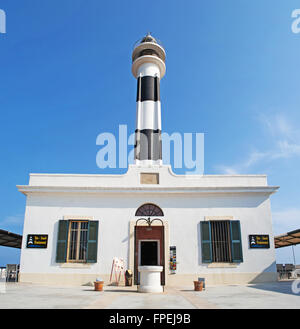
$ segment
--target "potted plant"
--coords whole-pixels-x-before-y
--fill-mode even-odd
[[[98,277],[94,283],[94,287],[95,291],[103,291],[103,289],[104,281],[101,279],[99,278]]]
[[[203,289],[203,281],[194,281],[194,290],[197,291],[202,291]]]

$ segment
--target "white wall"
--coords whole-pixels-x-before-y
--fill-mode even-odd
[[[241,221],[242,240],[244,261],[236,268],[227,268],[220,271],[248,272],[275,271],[274,265],[275,257],[269,200],[266,196],[239,195],[229,196],[179,196],[169,195],[157,197],[149,194],[141,196],[116,194],[108,196],[102,194],[94,195],[36,194],[28,196],[23,236],[24,235],[21,260],[21,272],[26,273],[110,273],[112,261],[114,256],[123,257],[128,264],[129,242],[129,222],[136,219],[134,215],[137,208],[144,203],[151,202],[161,207],[169,224],[170,236],[170,244],[177,247],[178,274],[199,273],[218,273],[220,269],[208,269],[206,264],[201,263],[200,221],[203,221],[205,216],[233,216],[233,219]],[[76,269],[62,268],[60,264],[55,263],[58,221],[67,215],[82,216],[93,216],[94,220],[99,220],[98,253],[98,263],[92,265],[86,269]],[[249,249],[248,234],[270,234],[271,248],[259,250]],[[48,234],[48,249],[25,249],[27,234]]]

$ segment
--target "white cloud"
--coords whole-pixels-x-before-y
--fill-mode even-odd
[[[225,174],[232,174],[232,175],[236,174],[240,174],[246,172],[249,168],[254,166],[261,161],[270,157],[269,153],[265,153],[257,151],[253,151],[249,154],[248,158],[241,162],[242,163],[235,164],[231,166],[219,165],[215,168]]]
[[[14,226],[18,225],[22,225],[24,220],[24,215],[18,214],[16,215],[9,216],[5,217],[1,222],[0,220],[0,227],[6,226],[8,225],[12,225]]]
[[[277,235],[289,232],[300,228],[300,208],[288,208],[290,209],[286,209],[278,211],[273,211],[272,213],[272,217],[274,234]]]
[[[265,115],[260,115],[258,118],[259,122],[267,129],[267,133],[274,139],[274,147],[275,148],[261,151],[255,150],[250,151],[248,157],[239,163],[228,166],[222,165],[215,166],[217,170],[225,174],[240,174],[246,172],[255,166],[263,162],[267,163],[268,162],[279,159],[283,159],[300,156],[300,130],[294,128],[284,115],[278,114],[272,117],[268,117]]]
[[[278,152],[274,154],[273,158],[286,158],[294,156],[299,156],[300,154],[300,145],[298,144],[288,142],[290,141],[284,140],[283,141],[279,141],[277,145],[278,145]]]

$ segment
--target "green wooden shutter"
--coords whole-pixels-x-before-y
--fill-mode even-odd
[[[57,244],[56,253],[56,262],[58,263],[62,263],[66,262],[67,246],[68,239],[68,235],[69,221],[67,220],[61,220],[59,221],[58,230]]]
[[[88,232],[87,252],[87,263],[96,263],[97,261],[98,238],[98,221],[89,221]]]
[[[204,222],[200,222],[201,226],[201,236],[202,256],[202,262],[205,263],[211,263],[212,261],[212,253],[211,234],[211,226],[209,221],[202,221]]]
[[[242,246],[241,235],[240,225],[240,221],[230,221],[230,226],[231,242],[231,246],[232,262],[237,263],[243,262]]]

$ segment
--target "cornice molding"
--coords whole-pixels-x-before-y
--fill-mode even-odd
[[[91,187],[61,186],[40,186],[20,185],[16,185],[19,191],[26,195],[33,193],[103,193],[110,193],[114,194],[123,193],[136,193],[179,194],[231,194],[250,193],[254,193],[273,194],[278,190],[279,186],[260,186],[238,187],[240,186],[232,187],[168,187],[158,186],[126,187]]]

